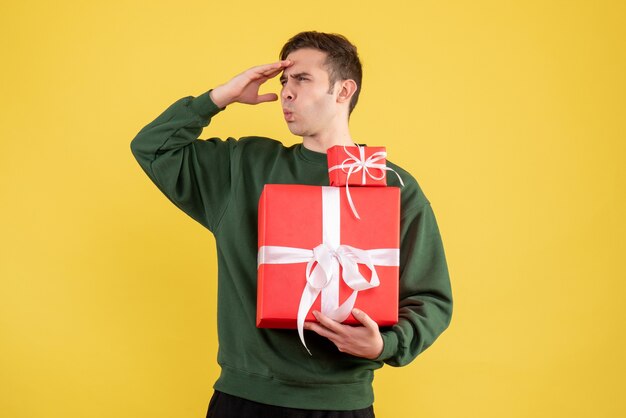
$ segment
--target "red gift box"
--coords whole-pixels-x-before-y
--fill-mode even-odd
[[[345,146],[338,145],[328,148],[327,156],[330,186],[386,186],[386,152],[385,147]]]
[[[347,202],[345,188],[317,186],[271,184],[264,187],[259,203],[257,326],[261,328],[298,328],[301,338],[303,321],[316,321],[311,311],[318,310],[334,319],[347,324],[360,324],[350,313],[353,306],[365,312],[382,327],[398,323],[399,242],[400,190],[395,187],[361,187],[352,190],[352,200],[360,207],[361,219],[355,219]]]

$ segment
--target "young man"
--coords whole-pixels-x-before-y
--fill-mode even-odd
[[[348,128],[349,116],[357,102],[361,84],[361,65],[355,48],[344,36],[314,32],[303,32],[290,39],[283,48],[278,62],[251,68],[223,84],[196,97],[188,96],[178,100],[138,133],[131,143],[132,152],[144,171],[168,199],[214,234],[218,253],[218,327],[220,376],[215,385],[207,417],[373,417],[373,372],[385,363],[395,366],[406,365],[433,343],[449,324],[452,312],[451,288],[442,242],[431,206],[415,179],[407,172],[391,162],[386,163],[402,177],[401,199],[399,324],[381,330],[365,311],[352,311],[363,326],[343,325],[315,311],[318,322],[305,324],[311,357],[303,346],[295,330],[256,328],[257,228],[258,203],[263,186],[267,183],[329,185],[325,150],[334,145],[355,145]],[[284,118],[291,132],[302,137],[302,143],[288,147],[273,139],[258,137],[197,139],[212,118],[233,103],[256,104],[278,100],[274,93],[259,95],[260,85],[281,74],[281,100]],[[385,145],[385,138],[368,138],[371,145]],[[389,176],[388,186],[399,186],[399,180]]]

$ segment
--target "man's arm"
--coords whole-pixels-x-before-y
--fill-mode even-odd
[[[204,140],[197,139],[203,130],[210,122],[211,118],[233,102],[256,104],[278,99],[275,94],[258,95],[258,91],[261,84],[275,76],[292,63],[288,61],[280,61],[275,63],[254,67],[236,76],[228,82],[195,98],[191,96],[185,97],[175,102],[153,121],[144,127],[131,142],[131,151],[142,168],[155,185],[165,194],[168,199],[194,219],[213,232],[217,227],[231,195],[230,191],[232,167],[232,158],[238,142],[233,138],[229,138],[225,141],[215,138]]]
[[[443,244],[434,213],[428,201],[404,212],[401,221],[400,275],[399,288],[399,323],[381,332],[384,343],[383,352],[376,358],[394,366],[402,366],[408,364],[419,354],[431,346],[434,342],[449,325],[452,315],[453,303],[450,279]]]

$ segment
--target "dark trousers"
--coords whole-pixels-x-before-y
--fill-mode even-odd
[[[269,405],[248,400],[221,392],[215,391],[210,401],[206,418],[375,418],[373,406],[363,409],[347,411],[313,410],[289,408]]]

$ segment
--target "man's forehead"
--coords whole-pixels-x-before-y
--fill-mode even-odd
[[[293,64],[284,70],[283,74],[288,75],[294,73],[301,73],[305,72],[311,74],[315,72],[326,71],[325,65],[327,53],[314,49],[304,48],[292,52],[285,58],[294,62]]]

